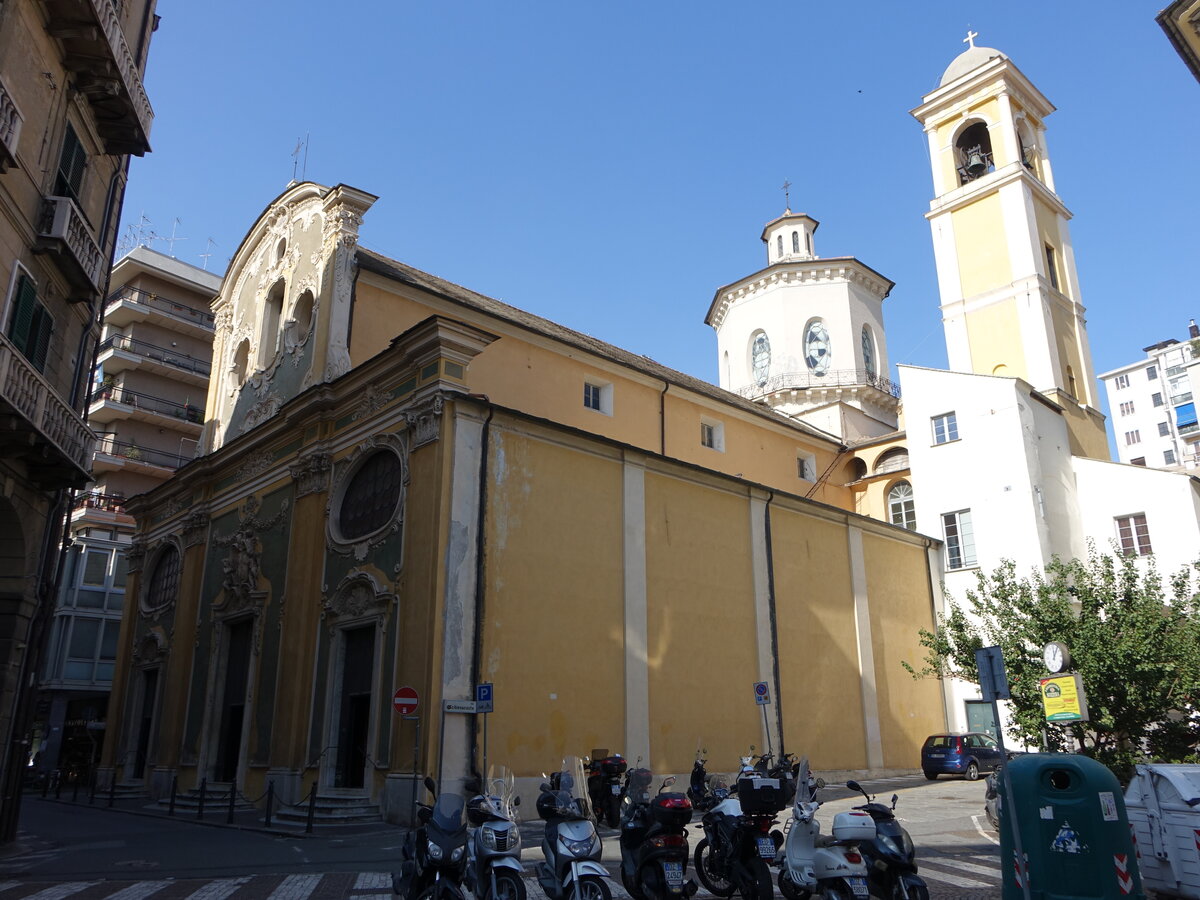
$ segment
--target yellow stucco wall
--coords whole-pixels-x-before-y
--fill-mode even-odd
[[[759,680],[753,578],[750,557],[749,498],[666,474],[647,472],[645,479],[647,634],[651,753],[655,768],[665,772],[689,772],[698,745],[707,749],[712,771],[734,770],[738,756],[747,753],[752,743],[762,749],[761,715],[753,702],[752,684]]]
[[[963,297],[968,298],[1012,282],[1013,276],[1007,244],[1003,238],[1005,231],[1003,212],[998,194],[991,193],[953,212],[951,216],[958,256],[960,284]]]
[[[965,318],[971,354],[972,368],[978,374],[1029,378],[1021,335],[1019,315],[1015,299],[1008,299],[970,311]]]
[[[563,446],[528,434],[492,427],[489,458],[486,587],[482,628],[481,679],[494,682],[498,706],[489,721],[489,758],[524,774],[554,770],[565,754],[582,755],[599,746],[618,751],[624,746],[624,629],[622,507],[622,468],[619,460]]]
[[[844,525],[820,520],[801,511],[773,504],[771,515],[780,675],[785,745],[790,752],[807,755],[815,768],[862,768],[867,764],[847,533]]]
[[[926,555],[921,549],[873,534],[864,534],[863,543],[867,566],[867,579],[881,737],[884,753],[884,766],[888,768],[911,768],[919,765],[921,745],[925,737],[944,728],[940,683],[933,679],[914,680],[901,666],[901,660],[917,665],[925,653],[918,643],[918,628],[933,629],[932,597]]]
[[[1000,113],[999,104],[995,97],[985,97],[969,104],[965,113],[956,107],[953,116],[945,119],[936,125],[937,146],[943,148],[939,163],[942,170],[943,183],[949,191],[959,186],[959,177],[957,171],[958,161],[954,146],[956,135],[961,129],[965,121],[969,124],[980,119],[990,125],[997,121]],[[992,147],[995,165],[999,167],[1007,162],[1001,142],[993,138]]]

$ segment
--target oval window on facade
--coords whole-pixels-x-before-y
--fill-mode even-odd
[[[150,576],[145,598],[145,604],[148,609],[156,609],[169,605],[175,601],[178,589],[181,563],[179,551],[175,546],[169,544],[159,553]]]
[[[809,323],[805,333],[805,362],[814,375],[821,376],[827,374],[830,369],[831,357],[830,338],[827,328],[819,318]]]
[[[771,354],[770,343],[765,333],[760,331],[753,337],[751,345],[751,357],[753,377],[756,383],[760,385],[765,383],[769,375]]]
[[[350,480],[343,494],[338,516],[339,531],[344,541],[356,541],[375,533],[389,524],[395,516],[403,485],[403,467],[398,456],[389,450],[381,450],[368,457],[358,468]]]

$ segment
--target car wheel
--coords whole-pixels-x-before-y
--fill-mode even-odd
[[[969,762],[965,771],[964,776],[967,781],[978,781],[980,773],[978,765],[975,761]]]
[[[938,779],[938,773],[931,772],[925,769],[923,773],[926,779],[932,781]]]

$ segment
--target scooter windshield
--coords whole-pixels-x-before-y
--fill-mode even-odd
[[[652,798],[652,785],[654,778],[652,771],[643,767],[637,767],[630,772],[627,794],[631,803],[636,804],[649,804]]]
[[[485,788],[485,802],[488,813],[493,817],[509,820],[515,820],[515,799],[516,795],[514,774],[504,766],[492,766],[489,770],[489,774]]]
[[[464,828],[463,818],[464,806],[464,800],[462,796],[454,793],[442,793],[437,798],[432,811],[431,825],[448,836]]]
[[[565,757],[558,775],[558,789],[556,793],[556,811],[560,817],[568,819],[591,819],[593,815],[582,760],[577,756]]]

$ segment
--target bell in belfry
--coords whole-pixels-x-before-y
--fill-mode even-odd
[[[981,146],[977,145],[968,151],[968,158],[966,166],[967,174],[973,178],[978,177],[985,173],[987,169],[987,165],[984,159]]]

